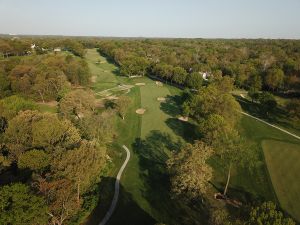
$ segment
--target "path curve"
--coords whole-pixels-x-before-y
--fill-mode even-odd
[[[247,113],[243,112],[241,112],[242,114],[257,120],[272,127],[277,129],[289,135],[294,137],[295,138],[300,140],[300,136],[297,136],[297,135],[290,132],[279,127],[269,123],[263,120],[253,116]]]
[[[116,207],[118,200],[119,195],[120,181],[122,174],[127,165],[128,162],[130,158],[130,152],[128,148],[124,145],[122,147],[124,148],[127,154],[126,158],[124,162],[117,175],[115,183],[115,190],[113,199],[109,209],[106,214],[105,216],[99,224],[100,225],[105,225],[108,221],[112,215]]]

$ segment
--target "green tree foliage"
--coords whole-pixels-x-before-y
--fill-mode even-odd
[[[232,127],[221,115],[215,114],[210,114],[206,119],[202,119],[199,123],[198,130],[200,134],[205,142],[211,145],[221,136],[227,135],[227,134],[231,132]]]
[[[78,124],[81,135],[84,139],[90,140],[94,140],[94,139],[98,140],[99,143],[104,145],[105,144],[112,141],[113,135],[114,135],[113,112],[111,111],[106,111],[98,115],[92,115],[81,119]]]
[[[125,115],[127,111],[129,104],[130,106],[131,100],[129,97],[125,96],[120,96],[119,99],[116,100],[116,107],[118,112],[124,121],[125,117]]]
[[[253,73],[255,74],[250,75],[248,81],[248,85],[249,89],[252,89],[253,91],[257,91],[261,90],[262,86],[262,80],[261,76],[257,73]]]
[[[121,74],[127,76],[131,77],[132,76],[144,76],[146,73],[149,63],[144,57],[129,57],[131,58],[127,58],[121,65]]]
[[[76,185],[77,189],[77,201],[80,205],[80,195],[88,190],[91,186],[97,182],[99,182],[101,170],[102,170],[105,164],[105,148],[100,146],[95,142],[83,141],[79,148],[67,151],[55,158],[51,166],[53,171],[55,171],[55,175],[59,177],[63,176],[69,180],[73,181]]]
[[[10,155],[13,160],[18,159],[19,156],[26,151],[36,148],[48,150],[58,147],[69,148],[73,147],[81,140],[79,132],[70,121],[66,120],[59,120],[56,115],[46,113],[44,114],[40,113],[36,111],[25,111],[20,113],[10,121],[8,127],[5,132],[4,137],[5,143],[9,150]]]
[[[4,72],[3,70],[2,72],[0,68],[0,98],[2,98],[10,94],[10,82],[7,76]]]
[[[239,105],[231,94],[227,93],[223,93],[214,85],[210,85],[202,88],[186,102],[185,102],[183,107],[185,113],[193,117],[198,121],[200,121],[205,118],[211,114],[217,114],[222,116],[228,121],[232,123],[236,122],[237,118],[239,118],[241,109]]]
[[[300,100],[298,99],[293,99],[291,100],[287,103],[285,107],[288,113],[292,118],[296,120],[300,120]]]
[[[8,123],[6,118],[1,116],[0,117],[0,134],[4,133],[7,127],[8,127]]]
[[[62,41],[61,45],[62,45],[64,49],[69,51],[73,53],[73,54],[77,56],[82,57],[85,55],[85,49],[83,45],[79,42],[75,40],[71,39],[67,39],[67,40]]]
[[[282,87],[284,80],[284,73],[281,69],[275,68],[268,70],[267,74],[265,78],[265,82],[268,87],[272,90],[274,90]]]
[[[32,123],[42,118],[42,115],[36,111],[23,111],[11,120],[10,119],[8,127],[6,130],[4,134],[4,139],[5,143],[9,150],[10,157],[14,160],[16,160],[20,154],[31,148],[32,146],[33,137],[32,132]]]
[[[252,225],[296,225],[296,223],[290,218],[286,218],[280,210],[278,210],[276,205],[272,202],[265,202],[260,205],[261,206],[253,207],[250,213],[250,219],[249,224]]]
[[[131,57],[145,57],[150,63],[149,69],[152,74],[168,81],[172,81],[173,67],[181,67],[190,73],[203,71],[210,72],[215,78],[220,73],[232,77],[236,85],[243,88],[254,88],[257,92],[262,86],[272,88],[276,91],[293,88],[299,90],[299,79],[297,80],[298,85],[294,85],[296,76],[300,71],[299,60],[300,58],[298,53],[299,45],[299,41],[283,40],[274,41],[272,40],[202,40],[157,40],[134,40],[102,40],[98,43],[100,48],[100,52],[114,60],[121,66]],[[268,75],[273,68],[283,71],[284,79],[281,79],[282,73],[278,76]],[[273,82],[274,78],[277,81]]]
[[[261,109],[264,113],[268,115],[276,110],[277,105],[277,101],[276,100],[272,94],[268,92],[264,92],[259,95],[259,102],[261,105]]]
[[[212,156],[213,150],[202,142],[197,142],[193,145],[189,144],[183,148],[177,153],[173,154],[167,163],[170,171],[171,177],[172,190],[176,195],[181,196],[188,199],[193,199],[201,197],[206,191],[208,183],[212,177],[212,168],[207,164],[207,160]]]
[[[70,92],[64,96],[61,100],[59,104],[59,109],[61,114],[65,117],[72,119],[77,119],[77,120],[90,115],[95,111],[95,102],[96,100],[94,95],[92,92],[79,89],[80,90],[75,90]]]
[[[62,147],[68,149],[74,147],[81,140],[79,132],[70,121],[66,120],[59,120],[57,115],[49,114],[47,113],[42,115],[42,118],[32,123],[32,139],[33,137],[32,145],[33,147],[40,148],[49,149],[58,147]]]
[[[260,92],[256,91],[256,90],[251,88],[248,92],[249,97],[252,99],[252,102],[257,102],[259,100]]]
[[[73,183],[69,180],[65,179],[49,180],[42,178],[38,178],[37,185],[40,192],[45,198],[48,204],[48,212],[47,212],[51,219],[50,220],[53,225],[63,225],[69,219],[77,213],[80,209],[77,203],[77,198]]]
[[[203,81],[202,75],[197,72],[193,72],[193,73],[187,75],[186,81],[186,85],[191,88],[195,89],[199,89],[202,85]]]
[[[48,217],[46,203],[44,199],[40,197],[35,195],[30,191],[29,187],[23,184],[15,183],[17,184],[7,185],[0,187],[0,223],[3,224],[19,225],[38,224],[47,224]]]
[[[178,66],[173,68],[173,72],[172,81],[178,84],[183,85],[185,82],[187,75],[187,73],[184,68],[180,67],[179,68]]]
[[[34,149],[21,154],[18,160],[18,167],[22,169],[27,168],[31,169],[32,170],[39,170],[43,169],[48,166],[50,162],[49,155],[43,151]]]
[[[36,104],[32,101],[31,100],[27,100],[19,96],[14,95],[14,96],[7,97],[1,100],[0,101],[0,115],[4,117],[9,120],[16,116],[19,112],[27,110],[34,110],[37,108]]]

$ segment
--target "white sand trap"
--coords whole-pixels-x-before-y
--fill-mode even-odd
[[[166,102],[166,98],[164,97],[159,97],[156,99],[160,102]]]
[[[187,117],[186,117],[180,116],[182,117],[177,118],[182,121],[187,122],[189,118]]]
[[[147,84],[143,83],[135,83],[136,86],[145,86]]]
[[[245,99],[245,96],[242,94],[240,94],[241,97]]]
[[[163,83],[159,81],[156,81],[156,85],[159,86],[163,86]]]
[[[145,113],[146,109],[140,108],[141,109],[137,109],[136,112],[138,114],[143,115]]]

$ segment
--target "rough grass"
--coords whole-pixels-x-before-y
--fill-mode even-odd
[[[291,214],[295,218],[300,222],[300,162],[299,164],[300,156],[300,144],[294,144],[283,142],[271,140],[263,140],[262,145],[266,161],[273,185],[282,208]]]

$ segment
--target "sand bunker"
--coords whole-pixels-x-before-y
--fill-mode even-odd
[[[136,86],[145,86],[145,83],[135,83]]]
[[[187,122],[189,118],[187,117],[186,117],[180,116],[182,117],[177,118],[182,121]]]
[[[140,108],[141,109],[137,109],[136,112],[138,114],[143,115],[145,113],[146,109]]]
[[[156,99],[160,102],[166,102],[166,98],[164,97],[159,97]]]
[[[156,81],[156,85],[159,86],[163,86],[163,83],[159,81]]]

